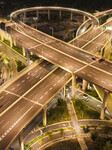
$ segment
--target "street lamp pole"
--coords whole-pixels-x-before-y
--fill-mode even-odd
[[[53,27],[50,27],[50,28],[52,31],[52,37],[54,32],[54,31]]]
[[[41,137],[43,133],[43,131],[37,126],[40,132]]]

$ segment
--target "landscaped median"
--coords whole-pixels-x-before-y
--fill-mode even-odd
[[[43,139],[45,138],[43,137],[47,137],[50,141],[51,140],[53,139],[53,135],[60,133],[60,137],[64,136],[66,130],[67,132],[67,130],[72,132],[69,133],[73,132],[74,134],[74,129],[71,127],[65,127],[67,128],[62,128],[53,130],[48,132],[46,132],[39,136],[34,139],[25,145],[25,150],[28,150],[31,146],[32,148],[33,144],[36,144],[34,143],[39,142],[40,147],[41,146],[44,144],[45,144]]]
[[[96,111],[90,107],[86,105],[85,105],[83,101],[79,99],[75,99],[77,100],[73,100],[73,104],[77,115],[78,119],[100,119],[100,113]]]
[[[69,115],[66,102],[62,99],[58,99],[58,101],[57,105],[53,108],[51,108],[47,116],[48,120],[47,118],[47,124],[50,124],[48,125],[53,124],[59,122],[66,121],[70,121],[71,119],[70,120],[70,115]]]

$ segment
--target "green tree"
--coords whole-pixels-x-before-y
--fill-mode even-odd
[[[64,134],[64,129],[60,129],[61,138]]]
[[[52,137],[52,131],[50,132],[48,132],[48,137],[51,141]]]
[[[104,133],[108,133],[110,131],[110,127],[106,126],[103,127]]]
[[[112,143],[111,145],[110,141],[107,141],[104,147],[103,146],[103,150],[112,150]]]
[[[98,132],[93,132],[91,135],[92,140],[95,141],[99,136]]]

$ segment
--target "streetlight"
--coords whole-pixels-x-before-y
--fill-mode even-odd
[[[37,30],[37,23],[38,19],[39,18],[35,17],[33,19],[35,23],[36,27]]]
[[[54,32],[54,31],[53,27],[49,27],[52,31],[52,37]]]
[[[37,126],[40,132],[41,137],[43,135],[43,131]]]

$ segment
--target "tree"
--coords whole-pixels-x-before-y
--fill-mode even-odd
[[[60,129],[61,138],[64,134],[64,129]]]
[[[48,137],[51,141],[52,137],[52,132],[48,132]]]
[[[112,145],[110,141],[107,141],[104,147],[103,146],[103,150],[112,150]]]
[[[93,132],[91,135],[92,140],[95,141],[99,136],[98,132]]]

